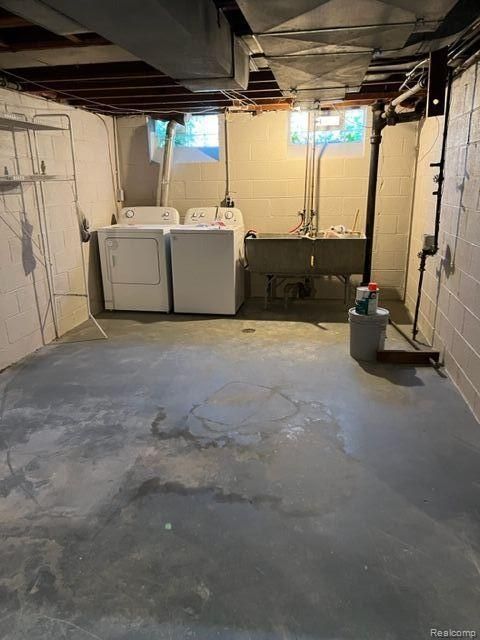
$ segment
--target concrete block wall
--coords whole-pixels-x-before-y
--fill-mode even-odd
[[[297,211],[303,207],[304,148],[288,145],[289,112],[281,111],[260,114],[254,117],[248,114],[229,114],[229,147],[231,163],[231,188],[237,206],[243,211],[246,226],[262,232],[285,232],[297,224]],[[377,207],[377,225],[374,250],[373,274],[387,297],[403,297],[416,149],[417,124],[405,124],[384,130],[379,169],[380,173]],[[343,157],[333,145],[322,155],[319,168],[320,178],[318,199],[316,205],[320,215],[320,228],[340,223],[352,228],[358,210],[357,228],[364,229],[369,159],[369,126],[365,132],[365,144],[358,154],[352,155],[347,148]],[[118,119],[121,178],[128,206],[154,204],[158,185],[159,165],[149,162],[145,121],[141,116]],[[220,121],[220,161],[203,163],[175,163],[172,174],[171,203],[182,214],[190,207],[204,205],[218,205],[225,195],[225,178],[223,125]],[[342,294],[336,280],[325,279],[317,291],[321,296],[336,297]],[[256,288],[254,294],[262,293]]]
[[[447,149],[441,217],[440,250],[436,257],[428,259],[420,311],[420,328],[428,340],[440,349],[448,372],[476,416],[480,421],[480,70],[478,65],[472,66],[454,81],[447,141]],[[428,120],[424,124],[421,131],[418,169],[415,193],[406,300],[410,312],[414,311],[418,279],[418,253],[421,249],[423,233],[432,233],[435,213],[435,198],[430,194],[435,186],[432,179],[437,171],[428,164],[439,160],[443,127],[443,120]]]
[[[41,198],[39,185],[26,183],[21,187],[0,189],[0,370],[55,338],[37,197]],[[71,116],[75,143],[80,209],[90,221],[92,228],[109,224],[115,205],[107,138],[113,143],[113,120],[12,91],[0,89],[0,111],[23,113],[30,117],[36,113],[55,112],[67,113]],[[57,293],[84,293],[78,225],[73,200],[72,186],[70,182],[44,182],[45,205],[54,275],[54,287]],[[67,132],[40,132],[38,136],[39,156],[46,162],[46,173],[64,175],[72,173],[67,136]],[[85,320],[87,316],[85,299],[79,297],[60,297],[55,300],[60,334],[64,333]],[[96,248],[84,245],[83,250],[88,266],[92,309],[97,311],[103,308]],[[0,131],[0,168],[3,175],[5,166],[10,174],[16,173],[15,162],[15,150],[10,131]],[[21,173],[32,174],[32,168],[26,132],[17,132],[15,138]]]

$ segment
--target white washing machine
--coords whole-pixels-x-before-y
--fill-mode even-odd
[[[244,300],[244,226],[242,214],[238,209],[218,207],[188,209],[185,218],[185,224],[171,230],[171,245],[174,309],[175,313],[190,313],[234,315]],[[206,220],[204,225],[200,220]]]
[[[128,310],[170,312],[172,305],[171,264],[170,257],[170,230],[180,223],[178,211],[170,207],[126,207],[119,214],[119,224],[97,229],[101,264],[105,309],[110,310]]]

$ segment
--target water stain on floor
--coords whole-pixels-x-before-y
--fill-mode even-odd
[[[340,438],[340,430],[330,411],[321,403],[297,401],[290,398],[280,389],[236,381],[225,385],[209,396],[202,402],[194,406],[184,420],[175,424],[169,424],[163,410],[153,419],[151,430],[157,440],[182,439],[201,448],[218,447],[233,445],[241,448],[252,447],[275,434],[282,434],[286,440],[298,440],[307,430],[320,429],[326,435]]]

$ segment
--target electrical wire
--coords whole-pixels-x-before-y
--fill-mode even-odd
[[[228,112],[225,112],[224,117],[224,138],[225,160],[225,202],[230,196],[230,165],[229,142],[228,119]]]
[[[117,207],[116,192],[119,187],[117,180],[116,182],[115,171],[112,156],[110,144],[110,136],[107,124],[104,119],[102,115],[94,112],[91,112],[100,119],[105,129],[106,136],[109,161],[110,166],[110,170],[112,185],[112,194],[114,205],[115,211],[117,211]],[[118,175],[118,166],[115,160],[115,165]],[[115,146],[115,139],[114,144]]]
[[[440,128],[439,117],[437,116],[436,115],[435,119],[437,127],[436,135],[434,141],[430,147],[417,161],[417,163],[419,163],[423,161],[425,157],[427,157],[430,153],[435,147],[439,137],[440,133]]]
[[[428,62],[428,58],[427,58],[423,60],[422,60],[415,65],[410,71],[406,73],[406,78],[405,80],[399,88],[398,92],[401,92],[404,87],[410,88],[408,86],[408,82],[411,80],[415,73],[416,69],[427,62]],[[424,73],[423,67],[420,76]]]
[[[233,95],[237,95],[242,97],[242,99],[244,99],[251,104],[255,106],[258,106],[258,103],[253,99],[248,96],[246,96],[239,91],[235,90],[231,90],[231,92]]]
[[[179,110],[146,110],[130,108],[121,108],[94,100],[65,91],[54,89],[55,93],[61,95],[77,100],[82,100],[97,107],[101,107],[102,113],[115,114],[120,115],[128,113],[130,114],[143,115],[155,113],[160,114],[166,114],[171,113],[176,114],[180,112]],[[0,68],[1,73],[6,74],[23,82],[27,82],[43,89],[52,93],[52,89],[47,85],[29,79],[2,68]],[[196,115],[219,109],[219,107],[206,107],[200,111],[196,111]],[[75,105],[67,105],[71,108],[83,108]],[[41,99],[46,99],[41,96],[35,96]],[[181,113],[188,113],[192,110],[188,110]]]
[[[251,105],[258,106],[256,102],[244,95],[239,92],[232,90],[220,90],[220,93],[233,102],[240,102],[241,106],[247,107]]]

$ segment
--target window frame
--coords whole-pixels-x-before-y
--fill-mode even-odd
[[[190,123],[195,118],[216,118],[216,145],[208,146],[203,146],[191,144],[178,144],[177,142],[179,133],[177,129],[174,148],[174,162],[179,163],[218,162],[220,159],[221,143],[220,120],[220,114],[196,114],[191,117]],[[147,124],[148,132],[148,136],[149,154],[151,162],[161,163],[163,159],[164,140],[158,131],[158,123],[163,123],[163,128],[166,129],[167,121],[148,118]],[[215,135],[211,132],[197,134],[203,136]],[[187,129],[181,125],[177,125],[180,127]]]
[[[360,126],[362,127],[362,136],[361,140],[355,141],[324,141],[316,139],[316,149],[321,149],[321,153],[331,157],[340,157],[363,156],[365,152],[366,133],[368,113],[365,107],[360,106],[343,109],[330,109],[328,115],[333,114],[337,112],[341,114],[350,111],[361,111],[363,114],[363,120]],[[299,157],[305,153],[306,141],[296,142],[292,141],[293,132],[292,131],[292,122],[293,114],[300,113],[310,114],[313,113],[318,113],[318,110],[307,110],[303,111],[293,111],[289,113],[288,124],[288,146],[290,155]],[[336,130],[325,127],[322,131]]]

